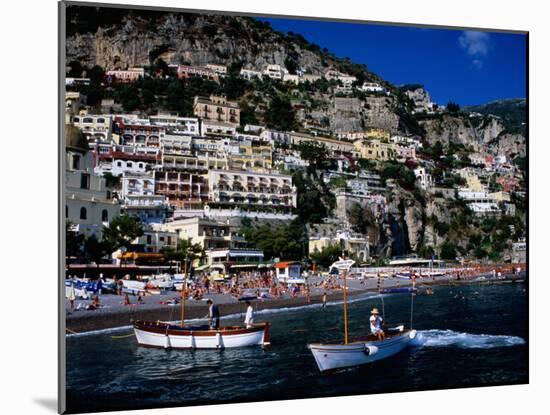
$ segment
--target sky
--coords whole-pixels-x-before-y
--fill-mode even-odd
[[[405,84],[423,84],[435,102],[444,106],[451,100],[463,106],[481,104],[500,99],[526,97],[526,35],[494,32],[467,31],[452,29],[434,29],[381,25],[268,18],[261,18],[278,31],[299,33],[312,42],[342,58],[348,57],[354,62],[366,64],[369,70],[396,85]]]

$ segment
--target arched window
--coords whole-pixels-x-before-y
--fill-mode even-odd
[[[105,208],[103,211],[102,209],[102,222],[108,222],[108,212]]]
[[[80,219],[85,220],[87,219],[87,209],[85,207],[81,207],[80,212]]]

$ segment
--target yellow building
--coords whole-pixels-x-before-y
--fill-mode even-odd
[[[466,180],[466,187],[470,190],[474,192],[485,192],[485,186],[481,182],[477,174],[473,171],[467,168],[459,170],[459,175]]]
[[[379,140],[385,142],[389,142],[391,137],[391,135],[389,131],[383,129],[375,128],[370,128],[365,131],[365,137],[369,139]]]
[[[360,139],[355,141],[354,144],[356,150],[359,154],[361,158],[372,160],[386,161],[397,158],[399,154],[398,148],[395,144],[391,143],[382,142],[379,140],[364,140]]]
[[[251,142],[249,143],[239,143],[239,154],[231,153],[229,155],[229,161],[230,169],[235,170],[247,170],[259,172],[269,172],[272,168],[272,147],[268,144],[259,144]]]

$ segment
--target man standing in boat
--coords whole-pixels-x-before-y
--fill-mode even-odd
[[[377,308],[373,308],[372,312],[371,310],[370,325],[371,333],[376,336],[377,336],[378,340],[381,341],[385,339],[385,334],[383,330],[382,329],[382,325],[383,319],[378,314],[378,310]]]
[[[251,305],[250,301],[246,301],[247,308],[244,322],[246,326],[246,328],[251,328],[254,322],[253,308]]]
[[[213,329],[218,330],[219,328],[220,317],[219,310],[218,306],[214,304],[213,303],[211,299],[207,299],[207,304],[209,307],[209,314],[208,312],[209,323],[210,329]]]

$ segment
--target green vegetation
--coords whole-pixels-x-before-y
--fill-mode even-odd
[[[301,171],[296,171],[293,175],[293,182],[297,189],[298,196],[296,212],[300,220],[304,223],[320,223],[323,218],[327,217],[334,208],[336,203],[335,197],[325,183],[314,176],[308,175]]]
[[[243,221],[243,225],[241,231],[245,236],[245,238],[257,248],[263,250],[265,259],[270,260],[276,258],[283,260],[300,260],[307,256],[307,245],[308,241],[305,226],[303,222],[298,219],[287,224],[275,226],[270,224],[264,224],[257,227],[253,226],[249,221]]]
[[[108,252],[112,252],[122,247],[128,248],[135,239],[143,235],[143,226],[137,217],[127,215],[126,213],[112,219],[108,226],[103,226],[103,237],[102,242],[105,248]]]
[[[269,128],[273,128],[277,130],[290,131],[296,129],[297,125],[295,117],[295,113],[289,99],[284,96],[277,95],[272,98],[264,117],[266,124]]]
[[[338,245],[330,245],[332,246],[325,247],[319,252],[311,254],[312,261],[325,268],[327,268],[332,264],[337,261],[342,254],[342,248]]]

